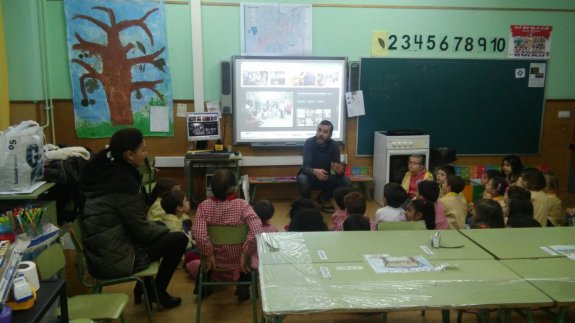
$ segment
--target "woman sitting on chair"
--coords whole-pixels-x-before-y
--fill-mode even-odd
[[[143,165],[147,155],[146,146],[143,135],[138,129],[126,128],[114,133],[107,148],[99,152],[85,168],[81,181],[81,190],[86,198],[80,220],[86,256],[90,273],[99,278],[115,278],[124,277],[147,268],[152,261],[162,259],[155,281],[159,300],[155,300],[150,286],[146,286],[153,301],[158,302],[165,308],[171,308],[180,305],[182,298],[170,296],[166,290],[174,271],[182,257],[188,242],[186,235],[181,232],[170,232],[166,227],[147,220],[144,205],[141,177],[136,167]],[[136,303],[141,299],[141,290],[137,287],[134,292]]]
[[[206,262],[206,269],[210,270],[215,268],[233,271],[240,271],[240,281],[250,281],[250,265],[249,258],[256,254],[255,235],[262,232],[262,222],[247,201],[236,198],[237,182],[236,175],[229,169],[218,169],[214,174],[211,180],[212,191],[214,196],[207,199],[198,206],[193,225],[192,235]],[[248,234],[244,243],[240,245],[213,247],[208,235],[208,225],[229,226],[237,226],[244,224],[248,226]],[[235,293],[240,302],[250,299],[249,285],[238,285]]]

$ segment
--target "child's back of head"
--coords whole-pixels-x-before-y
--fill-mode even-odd
[[[344,202],[344,206],[347,211],[350,215],[355,214],[364,215],[366,211],[366,200],[363,194],[358,192],[351,192],[345,195]]]
[[[449,192],[453,192],[454,193],[459,194],[464,190],[465,186],[465,182],[460,176],[456,175],[451,175],[447,176],[445,185],[447,185],[447,188]]]
[[[418,196],[424,198],[422,199],[430,201],[434,203],[435,203],[439,197],[439,189],[440,191],[439,184],[436,183],[438,182],[430,181],[421,181],[417,186],[417,192]]]
[[[408,198],[407,192],[405,190],[400,184],[391,182],[384,185],[384,197],[386,205],[390,206],[394,208],[399,208]]]
[[[183,207],[185,198],[185,193],[181,191],[168,191],[162,195],[161,204],[162,207],[167,214],[180,215],[178,211],[178,207]]]
[[[407,209],[406,216],[409,221],[418,221],[422,220],[426,223],[426,228],[431,230],[435,229],[435,208],[434,203],[428,200],[422,199],[416,199],[409,202]]]
[[[435,203],[439,197],[440,193],[440,187],[438,183],[434,181],[426,180],[424,180],[418,183],[418,195],[424,199],[432,202]]]
[[[148,204],[151,204],[167,192],[174,190],[179,190],[179,186],[176,179],[169,177],[160,177],[156,179],[156,183],[150,194]]]
[[[303,209],[310,208],[314,208],[314,203],[312,199],[308,198],[298,198],[292,202],[290,206],[289,217],[293,218],[298,211]]]
[[[344,221],[343,226],[344,231],[370,231],[371,229],[370,223],[368,219],[364,216],[360,214],[353,214],[349,216],[348,216],[346,220]]]
[[[307,232],[324,231],[328,231],[328,228],[324,221],[320,211],[314,208],[305,208],[307,209],[302,209],[296,212],[289,225],[288,231],[297,232]]]
[[[489,199],[481,199],[474,203],[473,210],[473,214],[474,226],[479,227],[497,228],[501,228],[505,227],[503,215],[503,211],[499,203],[493,200]]]
[[[343,186],[336,188],[334,191],[334,196],[337,206],[342,210],[346,208],[344,203],[344,199],[347,194],[353,191],[349,186]]]
[[[523,173],[521,177],[522,179],[522,186],[526,189],[532,191],[540,191],[544,190],[546,186],[546,182],[544,174],[538,169],[534,168],[527,168]]]
[[[255,212],[258,216],[261,219],[262,223],[267,223],[268,220],[272,218],[275,212],[275,210],[274,206],[270,201],[266,200],[259,200],[254,203],[253,208]]]
[[[235,193],[237,188],[237,181],[236,174],[231,170],[227,168],[223,168],[215,171],[212,177],[211,182],[211,186],[213,194],[216,199],[220,201],[225,201],[228,196]]]

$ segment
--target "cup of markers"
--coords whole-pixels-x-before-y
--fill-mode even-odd
[[[3,239],[2,234],[12,237],[12,242],[16,234],[17,235],[26,233],[31,238],[41,235],[44,231],[43,229],[44,217],[46,210],[43,208],[18,208],[8,211],[0,215],[0,239]]]

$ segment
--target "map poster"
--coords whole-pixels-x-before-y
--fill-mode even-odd
[[[242,55],[261,55],[308,56],[312,55],[312,6],[308,4],[282,4],[242,3],[240,7],[241,37],[241,47]]]
[[[552,26],[541,26],[519,25],[512,25],[510,31],[509,48],[508,57],[513,58],[533,58],[550,59],[550,47]]]

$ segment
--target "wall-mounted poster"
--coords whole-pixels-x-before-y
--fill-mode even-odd
[[[134,127],[140,129],[145,135],[164,136],[173,136],[173,107],[166,41],[165,10],[163,1],[158,2],[131,0],[64,0],[65,7],[69,61],[72,86],[76,132],[79,138],[94,138],[109,137],[118,129],[125,127]],[[169,123],[161,122],[165,126],[158,127],[158,123],[151,119],[160,116],[162,120],[167,119]]]
[[[242,55],[278,55],[307,56],[312,55],[312,6],[308,4],[256,3],[241,3],[240,8],[241,37]]]
[[[550,47],[552,26],[540,26],[518,25],[512,25],[510,29],[509,50],[508,57],[513,58],[533,58],[550,59]]]

